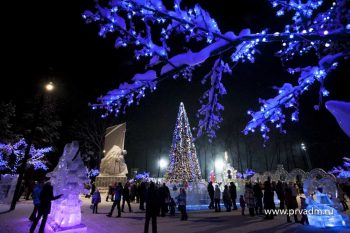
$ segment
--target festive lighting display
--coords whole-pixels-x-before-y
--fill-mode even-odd
[[[24,137],[14,144],[4,144],[0,143],[0,171],[5,171],[13,174],[17,173],[17,169],[19,168],[22,161],[24,157],[27,144]],[[47,170],[48,168],[44,161],[46,154],[52,151],[52,147],[41,148],[37,149],[32,145],[30,149],[29,155],[29,159],[26,166],[33,166],[35,170],[40,169]]]
[[[350,158],[346,157],[343,158],[344,161],[343,166],[334,167],[330,172],[330,173],[335,175],[339,178],[350,178]]]
[[[191,129],[189,124],[187,115],[183,103],[180,103],[179,111],[173,137],[172,145],[170,151],[170,162],[167,171],[165,175],[165,179],[167,182],[174,183],[190,182],[199,181],[202,179],[198,160],[195,147],[192,136]]]
[[[246,171],[242,173],[238,172],[236,173],[236,177],[242,179],[248,179],[253,176],[256,172],[255,172],[251,169],[246,169]]]
[[[200,99],[200,106],[197,116],[199,120],[197,136],[206,134],[210,140],[214,138],[222,120],[221,112],[225,109],[219,102],[220,97],[226,94],[226,90],[221,81],[224,73],[231,74],[233,68],[240,62],[255,62],[256,48],[262,44],[273,42],[280,42],[281,47],[277,54],[292,76],[298,77],[294,84],[286,83],[280,87],[276,87],[277,93],[276,97],[265,100],[260,99],[261,108],[257,111],[248,111],[251,118],[244,130],[244,134],[260,131],[265,142],[269,139],[268,134],[272,125],[284,133],[283,125],[288,119],[294,122],[299,121],[299,98],[313,86],[319,83],[319,103],[314,107],[318,110],[322,103],[322,99],[330,94],[324,85],[325,78],[350,54],[348,43],[350,36],[350,13],[348,9],[348,1],[344,0],[325,1],[321,0],[270,0],[272,6],[276,11],[276,16],[291,16],[291,24],[285,25],[283,32],[270,32],[266,30],[261,32],[251,33],[250,29],[244,29],[237,35],[231,32],[222,33],[214,19],[202,8],[197,4],[193,8],[183,7],[182,0],[174,0],[172,8],[166,7],[161,0],[144,1],[140,0],[118,0],[102,1],[96,0],[96,11],[85,11],[82,16],[88,23],[94,22],[100,25],[99,35],[104,37],[111,33],[117,33],[115,47],[121,47],[132,46],[136,60],[143,59],[148,60],[148,70],[141,74],[135,74],[130,83],[123,83],[116,89],[109,92],[104,96],[98,99],[98,103],[90,105],[93,109],[100,108],[107,110],[102,117],[112,114],[124,113],[126,108],[132,104],[137,103],[145,96],[147,90],[155,91],[158,83],[167,77],[192,79],[192,71],[202,63],[214,61],[209,57],[218,57],[213,64],[211,71],[202,78],[202,84],[210,86]],[[307,64],[303,67],[288,67],[288,62],[294,59],[312,53],[316,54],[319,59],[318,64]],[[185,35],[186,40],[184,44],[185,50],[173,55],[169,52],[174,50],[168,45],[169,38],[177,34]],[[196,43],[208,43],[197,52],[192,52],[190,46]],[[291,115],[287,117],[285,111],[291,110]],[[134,26],[141,24],[146,28]],[[229,53],[230,56],[220,56]]]
[[[89,190],[85,188],[84,184],[90,183],[87,174],[87,170],[81,158],[79,151],[79,145],[77,141],[74,141],[65,145],[64,151],[57,165],[53,171],[47,174],[54,188],[54,195],[64,194],[62,197],[52,202],[52,208],[48,220],[48,224],[46,225],[47,231],[45,232],[67,232],[86,233],[87,229],[85,225],[81,223],[82,215],[81,205],[83,204],[79,196],[81,193],[85,194],[89,193]]]
[[[92,169],[88,171],[88,177],[91,178],[97,177],[100,173],[101,172],[97,169]]]

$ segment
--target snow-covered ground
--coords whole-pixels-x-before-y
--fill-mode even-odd
[[[273,220],[264,220],[263,217],[257,217],[241,216],[239,211],[216,213],[212,211],[206,210],[198,212],[190,212],[188,221],[180,221],[178,212],[175,217],[160,217],[157,219],[158,223],[158,233],[215,233],[219,232],[226,233],[232,232],[237,233],[243,233],[247,232],[254,233],[269,233],[273,232],[280,233],[293,233],[312,232],[323,233],[327,232],[342,233],[350,233],[350,228],[335,228],[321,229],[294,223],[286,223],[286,216],[278,216]],[[99,214],[92,214],[92,210],[89,209],[90,203],[90,199],[82,198],[84,204],[82,210],[83,223],[87,225],[88,233],[139,233],[143,232],[144,222],[144,212],[139,211],[136,204],[131,204],[134,212],[129,213],[125,207],[126,212],[122,214],[122,218],[115,218],[116,214],[116,209],[111,219],[105,215],[109,212],[112,202],[103,201],[99,206]],[[22,200],[17,205],[15,211],[7,213],[0,214],[0,233],[24,233],[29,232],[29,228],[31,223],[28,218],[32,210],[32,202]],[[0,212],[9,209],[5,206],[0,206]],[[149,232],[152,232],[150,227]]]

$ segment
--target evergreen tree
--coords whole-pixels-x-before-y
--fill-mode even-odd
[[[189,182],[195,181],[201,179],[201,174],[195,147],[192,136],[191,130],[186,112],[183,103],[181,102],[174,132],[172,144],[170,152],[170,163],[167,172],[165,176],[166,181],[174,183]]]

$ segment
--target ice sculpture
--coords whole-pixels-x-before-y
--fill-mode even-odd
[[[303,189],[305,194],[307,198],[307,212],[308,220],[310,225],[323,228],[328,227],[347,226],[349,223],[349,218],[344,214],[340,213],[340,204],[336,197],[336,192],[337,190],[335,182],[329,178],[323,178],[319,180],[312,178],[304,181]]]
[[[87,171],[80,156],[79,149],[79,145],[77,141],[73,141],[72,143],[66,144],[63,154],[60,159],[59,162],[54,171],[47,174],[54,188],[54,195],[64,194],[61,198],[52,202],[51,214],[49,216],[47,227],[48,232],[86,233],[87,229],[85,225],[81,223],[81,208],[82,202],[79,197],[79,194],[89,192],[84,188],[84,184],[89,182],[87,175]]]
[[[18,175],[6,174],[2,174],[4,175],[0,175],[0,204],[11,204],[12,199],[14,194],[17,181],[18,177]]]
[[[326,108],[333,114],[342,130],[346,133],[349,138],[350,136],[350,102],[346,102],[340,101],[331,100],[326,102]]]

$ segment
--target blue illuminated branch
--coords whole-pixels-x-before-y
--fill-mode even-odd
[[[22,138],[14,144],[4,144],[0,143],[0,171],[9,172],[15,174],[21,163],[24,157],[25,149],[27,146],[26,140]],[[35,170],[40,169],[48,170],[48,168],[44,161],[47,154],[52,151],[51,147],[37,149],[32,145],[30,149],[29,155],[30,157],[28,161],[28,166],[33,166]]]
[[[328,55],[321,59],[318,66],[292,69],[288,71],[293,74],[300,74],[298,81],[298,85],[294,86],[292,84],[286,83],[281,87],[274,87],[278,90],[278,94],[276,97],[266,100],[260,99],[259,101],[262,105],[259,112],[248,111],[248,114],[251,115],[252,119],[243,131],[245,135],[251,132],[255,132],[258,127],[265,141],[269,140],[268,133],[270,130],[268,123],[275,125],[282,133],[287,132],[283,128],[286,118],[285,114],[283,113],[283,109],[293,109],[291,116],[291,121],[298,121],[299,110],[298,105],[298,98],[311,87],[315,83],[320,83],[320,105],[322,100],[322,96],[328,96],[329,92],[324,88],[323,84],[327,74],[337,67],[339,60],[350,55],[349,51],[348,53],[340,53],[333,55]],[[319,109],[319,106],[315,107]]]
[[[343,158],[344,161],[343,166],[335,167],[330,171],[328,172],[335,175],[339,178],[350,178],[350,158],[346,157]]]
[[[221,113],[223,107],[219,102],[217,97],[223,96],[221,79],[223,73],[231,73],[231,69],[240,62],[254,62],[257,46],[262,43],[281,42],[281,48],[277,53],[284,63],[294,58],[314,51],[319,57],[335,56],[342,53],[338,60],[346,55],[346,42],[350,40],[350,13],[346,9],[346,0],[338,0],[333,3],[311,0],[302,2],[293,0],[285,1],[279,0],[270,2],[277,11],[277,15],[281,16],[287,11],[293,12],[293,24],[285,26],[285,31],[270,33],[266,30],[252,35],[249,29],[243,29],[237,37],[233,32],[221,33],[214,19],[198,5],[185,10],[181,9],[181,0],[174,0],[172,9],[167,9],[161,0],[110,0],[108,4],[97,1],[96,12],[86,11],[83,15],[87,22],[98,22],[101,26],[99,35],[104,36],[108,33],[117,32],[116,47],[134,45],[134,53],[137,60],[144,56],[150,59],[146,67],[153,67],[142,74],[136,74],[130,83],[121,83],[119,88],[111,91],[104,96],[98,99],[98,103],[91,105],[93,109],[102,108],[106,110],[102,117],[112,114],[124,113],[127,107],[140,101],[145,95],[147,90],[154,91],[159,82],[169,77],[177,78],[181,76],[190,81],[194,69],[215,56],[220,57],[216,61],[208,75],[203,78],[202,83],[206,84],[206,78],[211,77],[210,88],[205,92],[200,100],[202,105],[198,111],[199,123],[197,137],[204,133],[212,140],[222,120]],[[282,126],[286,119],[282,112],[286,108],[294,109],[291,119],[295,122],[298,118],[298,97],[311,85],[317,81],[321,84],[320,95],[326,96],[330,93],[323,86],[324,79],[333,66],[327,68],[323,67],[321,58],[318,67],[293,68],[289,71],[301,74],[298,85],[294,86],[288,83],[279,88],[279,95],[269,100],[261,100],[262,110],[255,113],[252,121],[248,123],[244,133],[253,132],[259,127],[265,140],[269,139],[266,133],[270,130],[265,123],[269,122],[273,123],[284,132]],[[185,36],[187,42],[191,41],[191,45],[197,41],[205,41],[209,44],[196,52],[191,51],[189,43],[183,43],[186,51],[171,55],[172,49],[167,43],[167,39],[176,34],[180,34]],[[137,28],[135,24],[144,26]]]

